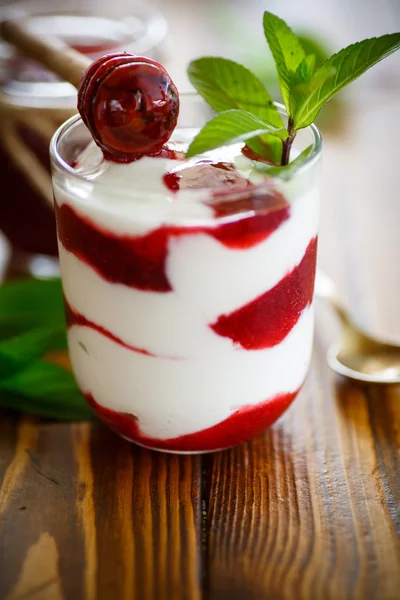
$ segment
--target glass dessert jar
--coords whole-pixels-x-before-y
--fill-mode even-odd
[[[226,159],[232,148],[215,150],[212,158],[201,157],[189,163],[179,151],[209,117],[207,106],[195,95],[181,95],[181,113],[169,147],[181,160],[157,158],[145,157],[125,166],[91,159],[89,133],[78,116],[67,121],[52,138],[51,153],[62,281],[67,310],[68,342],[73,369],[80,389],[99,417],[123,437],[152,449],[188,453],[214,451],[244,442],[264,431],[288,408],[303,384],[310,360],[313,334],[313,296],[316,259],[319,193],[318,180],[321,138],[314,125],[298,133],[296,152],[313,145],[306,162],[286,181],[259,176],[258,183],[243,180]],[[246,157],[236,158],[242,175]],[[198,185],[205,173],[210,187]],[[183,171],[187,166],[189,175],[185,181]],[[180,181],[180,195],[174,194]]]
[[[0,43],[0,167],[2,175],[3,196],[0,205],[0,228],[11,244],[14,270],[25,271],[35,270],[34,265],[52,264],[49,258],[58,256],[50,172],[49,143],[54,132],[67,118],[76,113],[76,89],[68,83],[58,80],[56,76],[34,61],[19,55],[15,49],[6,43]],[[157,57],[160,46],[166,34],[166,23],[161,14],[137,2],[128,5],[123,1],[109,2],[70,0],[67,7],[59,8],[50,0],[26,0],[0,9],[0,20],[8,18],[18,18],[25,21],[34,32],[41,35],[57,35],[78,50],[94,59],[103,54],[123,48],[128,51]],[[44,255],[42,260],[38,260],[39,255]],[[54,267],[58,263],[54,257]]]

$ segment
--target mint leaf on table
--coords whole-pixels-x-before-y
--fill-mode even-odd
[[[46,352],[55,351],[66,350],[67,344],[66,340],[65,325],[62,324],[58,326],[48,327],[44,326],[34,328],[16,336],[6,339],[0,340],[0,386],[2,378],[20,370],[27,366],[33,361],[40,359]]]
[[[79,391],[72,373],[45,361],[36,361],[24,369],[0,381],[0,405],[33,414],[38,416],[60,420],[83,420],[92,418],[93,414]]]
[[[218,57],[206,57],[190,62],[187,76],[197,91],[217,113],[233,109],[241,109],[251,113],[264,121],[277,128],[283,127],[284,123],[271,97],[260,80],[249,70],[240,64],[230,60]]]
[[[65,321],[62,288],[60,278],[46,280],[38,279],[30,279],[12,282],[7,282],[0,285],[0,339],[23,332],[30,328],[41,326],[63,325]]]
[[[0,406],[13,408],[43,417],[57,419],[78,420],[90,418],[92,413],[80,393],[72,373],[43,359],[48,352],[57,352],[66,350],[66,335],[62,288],[60,279],[47,280],[35,279],[28,279],[23,281],[11,282],[0,285]]]
[[[296,129],[304,128],[311,124],[324,104],[344,87],[356,79],[370,68],[400,48],[400,32],[358,42],[345,48],[327,60],[313,74],[308,85],[297,85],[290,91],[290,114]],[[329,68],[334,69],[334,77],[321,77],[321,72]]]
[[[0,341],[0,356],[4,354],[17,357],[30,361],[39,357],[51,350],[66,350],[67,346],[65,327],[64,323],[57,326],[44,326],[35,328],[23,333],[5,340]]]
[[[266,11],[263,18],[264,32],[276,65],[282,96],[286,107],[289,113],[290,107],[290,102],[289,100],[291,87],[296,75],[297,70],[302,62],[306,57],[303,47],[297,37],[286,23],[281,19],[272,13]]]
[[[230,110],[221,113],[208,122],[200,132],[194,139],[186,152],[186,156],[189,157],[209,151],[221,146],[229,145],[250,139],[256,136],[269,133],[279,137],[285,137],[287,131],[283,128],[278,129],[268,124],[252,114],[246,111],[240,110]]]

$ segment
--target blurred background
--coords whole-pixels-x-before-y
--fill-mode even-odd
[[[400,316],[399,299],[393,290],[400,290],[400,270],[397,265],[400,252],[400,174],[397,145],[400,138],[400,52],[377,66],[328,105],[318,123],[322,130],[325,142],[322,188],[321,230],[319,255],[320,265],[337,283],[341,293],[362,321],[383,334],[400,334]],[[118,43],[130,50],[156,57],[166,66],[180,90],[187,88],[186,66],[191,59],[203,55],[220,55],[238,60],[257,73],[275,97],[279,99],[275,71],[263,36],[262,13],[267,9],[280,15],[303,37],[303,42],[320,61],[337,50],[355,41],[400,30],[400,0],[149,0],[141,7],[133,0],[98,0],[79,2],[60,0],[28,0],[22,3],[0,1],[0,19],[12,11],[53,12],[83,8],[94,16],[120,20],[128,30],[118,42],[119,29],[112,32],[114,46]],[[31,249],[40,254],[55,254],[53,232],[47,240],[46,228],[53,227],[51,209],[43,204],[40,218],[32,207],[32,193],[45,198],[46,150],[50,132],[45,122],[51,111],[54,126],[73,110],[74,100],[70,90],[47,78],[32,65],[19,62],[6,45],[0,46],[0,165],[2,182],[0,205],[0,227],[13,241],[13,251],[3,235],[0,239],[0,266],[3,277],[10,257],[23,262]],[[93,36],[92,47],[86,49],[87,54],[96,55],[94,31],[105,48],[100,21],[81,36]],[[38,256],[35,268],[46,273],[53,268]],[[23,198],[29,201],[30,205],[17,203]],[[24,245],[32,234],[35,239]],[[10,196],[16,209],[12,212]],[[43,81],[50,87],[42,90]]]

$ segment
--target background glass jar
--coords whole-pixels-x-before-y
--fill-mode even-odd
[[[80,389],[99,416],[123,437],[151,448],[175,452],[201,452],[217,450],[246,441],[266,429],[286,410],[301,388],[308,369],[313,339],[313,294],[316,258],[319,196],[318,176],[321,141],[315,126],[302,131],[295,143],[298,152],[312,144],[312,151],[305,164],[294,173],[289,181],[267,179],[257,186],[219,189],[210,200],[210,190],[195,189],[195,198],[174,196],[166,187],[154,192],[154,171],[150,159],[144,159],[142,173],[140,160],[131,165],[114,165],[110,180],[94,177],[104,166],[76,170],[73,166],[90,141],[90,134],[77,116],[62,126],[52,140],[51,151],[62,279],[67,311],[68,339],[71,362]],[[171,141],[189,141],[210,115],[205,103],[195,95],[181,95],[181,115]],[[148,173],[150,193],[142,174]],[[128,176],[131,168],[137,169],[135,177]],[[155,172],[162,178],[158,164]]]
[[[38,256],[57,257],[57,246],[50,174],[49,143],[52,135],[59,125],[76,112],[76,90],[68,83],[60,81],[36,62],[20,55],[8,44],[0,43],[0,168],[2,175],[2,198],[0,202],[0,228],[10,242],[12,249],[10,271],[22,272],[37,269],[44,274],[53,261]],[[29,0],[15,3],[0,10],[0,19],[23,18],[35,32],[44,35],[56,35],[61,37],[70,45],[94,59],[105,53],[121,49],[158,58],[167,30],[166,21],[160,13],[136,1],[128,4],[118,0],[111,2],[70,0],[67,4],[50,0]]]

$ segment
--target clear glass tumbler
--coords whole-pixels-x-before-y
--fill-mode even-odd
[[[75,376],[81,391],[100,418],[124,438],[153,449],[182,453],[210,452],[242,443],[263,432],[287,409],[303,385],[310,359],[313,335],[313,299],[316,257],[319,198],[318,177],[322,140],[314,125],[300,132],[296,141],[296,152],[313,145],[307,161],[286,181],[271,179],[249,189],[227,189],[213,197],[214,217],[200,219],[194,207],[164,221],[156,211],[168,201],[123,184],[118,179],[110,186],[73,169],[78,156],[90,141],[90,135],[79,117],[73,117],[58,130],[50,143],[61,271],[67,314],[69,351]],[[209,118],[209,110],[197,95],[181,95],[181,114],[173,140],[190,137]],[[203,201],[210,201],[206,190]]]

